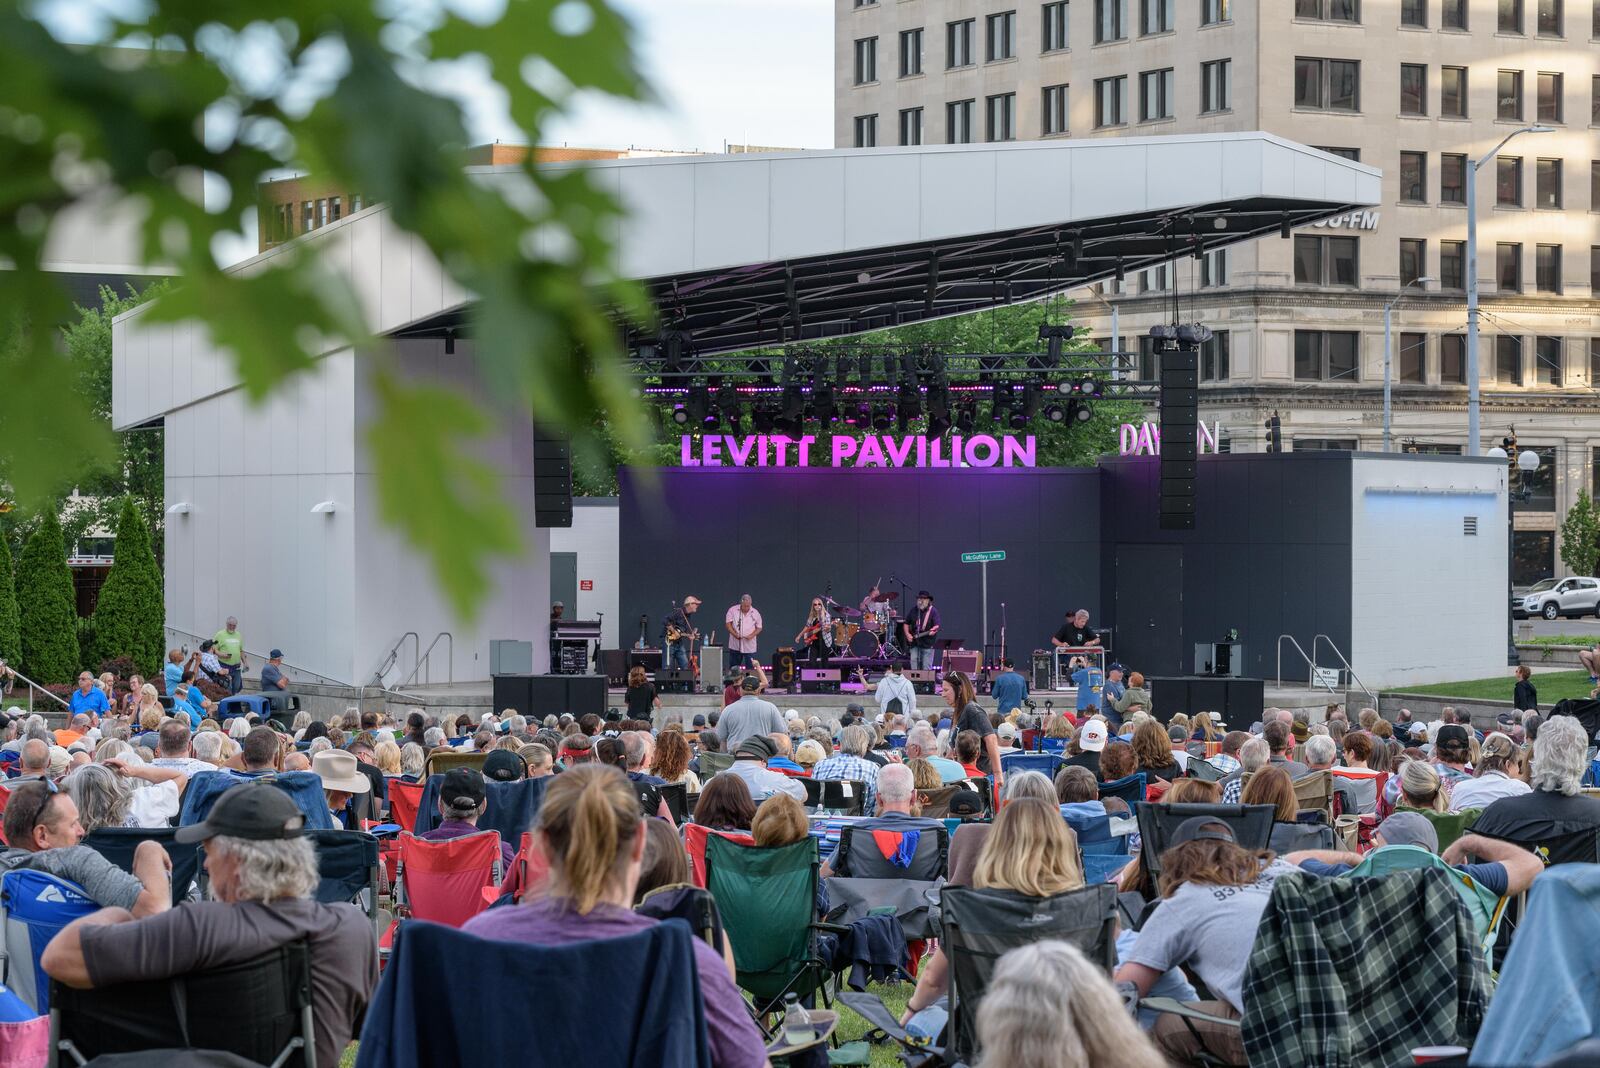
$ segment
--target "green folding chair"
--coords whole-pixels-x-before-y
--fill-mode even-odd
[[[1348,873],[1347,877],[1378,876],[1401,870],[1432,867],[1447,872],[1473,920],[1480,939],[1480,945],[1486,956],[1491,952],[1497,938],[1498,927],[1511,899],[1493,894],[1479,885],[1470,876],[1451,867],[1439,856],[1422,847],[1413,845],[1389,845],[1372,850]],[[1475,818],[1478,810],[1469,810]]]
[[[820,956],[816,936],[822,931],[843,932],[847,928],[816,922],[816,903],[820,864],[816,839],[809,837],[784,847],[757,847],[714,834],[707,837],[705,859],[706,884],[721,913],[724,928],[732,945],[738,986],[750,996],[751,1013],[771,1038],[764,1018],[781,1006],[785,996],[792,992],[805,1001],[820,991],[826,1007],[832,1004],[826,985],[833,971]]]
[[[1438,839],[1438,850],[1443,852],[1458,839],[1468,832],[1483,810],[1475,808],[1453,813],[1438,813],[1430,810],[1408,809],[1410,811],[1417,811],[1433,825]]]

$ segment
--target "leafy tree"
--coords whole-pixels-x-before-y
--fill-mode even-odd
[[[164,648],[164,610],[162,577],[151,550],[150,531],[133,498],[124,497],[117,529],[114,563],[102,587],[93,616],[94,653],[89,662],[96,664],[122,656],[131,659],[136,670],[147,677],[161,670]]]
[[[70,682],[79,670],[80,660],[74,586],[66,560],[66,549],[60,525],[53,510],[46,510],[25,545],[18,568],[17,593],[21,608],[21,637],[22,671],[42,684]]]
[[[621,206],[582,169],[524,169],[519,182],[484,183],[465,173],[459,152],[471,142],[456,73],[466,68],[486,75],[521,139],[532,144],[575,97],[643,98],[628,26],[603,0],[508,0],[496,18],[462,4],[374,4],[366,0],[262,0],[248,4],[149,0],[135,5],[0,4],[0,100],[13,104],[0,129],[0,255],[12,265],[0,290],[0,324],[64,322],[70,309],[61,282],[44,269],[46,240],[59,214],[92,203],[121,203],[144,212],[139,259],[176,268],[179,283],[148,312],[149,321],[198,320],[233,361],[244,392],[257,403],[309,368],[336,337],[360,352],[379,351],[350,286],[320,265],[306,242],[288,244],[262,271],[227,272],[213,255],[219,241],[242,238],[258,182],[270,172],[301,171],[386,206],[388,220],[435,256],[453,285],[476,295],[469,326],[472,358],[499,408],[487,411],[446,390],[375,374],[376,414],[369,433],[381,513],[430,559],[455,609],[469,617],[488,591],[491,561],[522,546],[517,517],[495,471],[475,451],[497,417],[534,417],[583,437],[605,415],[612,435],[632,448],[643,441],[643,423],[621,368],[616,315],[642,321],[650,314],[641,288],[616,276],[613,242]],[[79,394],[74,366],[50,330],[23,330],[21,345],[0,348],[0,438],[14,458],[6,477],[24,507],[39,511],[87,467],[117,463],[111,436]],[[129,41],[159,41],[160,48],[130,50]]]
[[[1585,490],[1580,490],[1577,501],[1567,512],[1560,529],[1560,551],[1563,562],[1572,573],[1584,576],[1593,576],[1600,567],[1600,512]]]
[[[7,539],[0,537],[0,659],[11,660],[20,663],[20,618],[15,589],[15,580],[12,555]]]

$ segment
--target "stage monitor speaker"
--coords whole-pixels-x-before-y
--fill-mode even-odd
[[[626,678],[629,668],[627,657],[624,650],[616,649],[602,649],[599,653],[599,660],[601,671],[607,678],[610,686],[615,687],[621,687],[626,685]]]
[[[568,713],[576,717],[591,713],[603,716],[606,710],[608,679],[603,675],[504,675],[493,679],[493,693],[496,709],[510,708],[525,716],[542,720],[545,715]]]
[[[836,668],[800,668],[801,693],[825,694],[838,693],[840,688],[841,670]]]
[[[724,682],[724,646],[702,646],[699,651],[699,685],[705,692],[721,693]]]
[[[912,682],[914,691],[920,694],[933,694],[938,681],[938,673],[930,669],[906,669],[903,673],[904,677]]]
[[[663,650],[656,648],[646,648],[644,649],[630,649],[627,654],[627,665],[629,669],[633,667],[643,667],[647,673],[653,674],[661,669],[664,663]]]
[[[1032,655],[1032,673],[1030,681],[1030,691],[1035,692],[1050,691],[1053,685],[1053,656],[1051,652],[1040,650],[1035,650]]]
[[[536,424],[533,431],[534,487],[534,506],[536,527],[572,527],[572,466],[570,441],[565,437],[545,430]]]
[[[1160,351],[1159,422],[1161,441],[1158,473],[1159,481],[1159,528],[1179,530],[1194,529],[1198,412],[1198,346],[1187,345]]]
[[[1188,682],[1189,699],[1187,709],[1191,715],[1204,710],[1222,716],[1226,721],[1228,709],[1228,696],[1226,680],[1213,677],[1193,677]]]
[[[956,649],[951,649],[944,652],[942,662],[942,668],[945,673],[953,671],[960,671],[966,674],[970,679],[976,676],[980,669],[982,657],[981,652]]]
[[[696,683],[695,674],[691,668],[664,668],[655,673],[655,684],[658,692],[692,693]]]
[[[787,689],[794,685],[797,680],[797,663],[794,648],[782,647],[775,652],[772,663],[771,682],[774,686],[780,689]]]
[[[1264,712],[1264,680],[1232,677],[1226,680],[1228,701],[1224,719],[1226,727],[1230,730],[1247,731],[1252,723],[1261,720]]]

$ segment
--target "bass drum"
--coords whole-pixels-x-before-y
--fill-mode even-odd
[[[858,632],[850,639],[849,646],[851,657],[863,659],[874,659],[880,656],[881,640],[878,634],[864,630]]]

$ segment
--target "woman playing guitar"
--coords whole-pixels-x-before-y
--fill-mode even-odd
[[[795,639],[797,648],[804,648],[804,657],[813,662],[825,662],[828,658],[832,643],[832,619],[826,608],[822,599],[818,597],[813,599],[810,610],[804,626]]]

